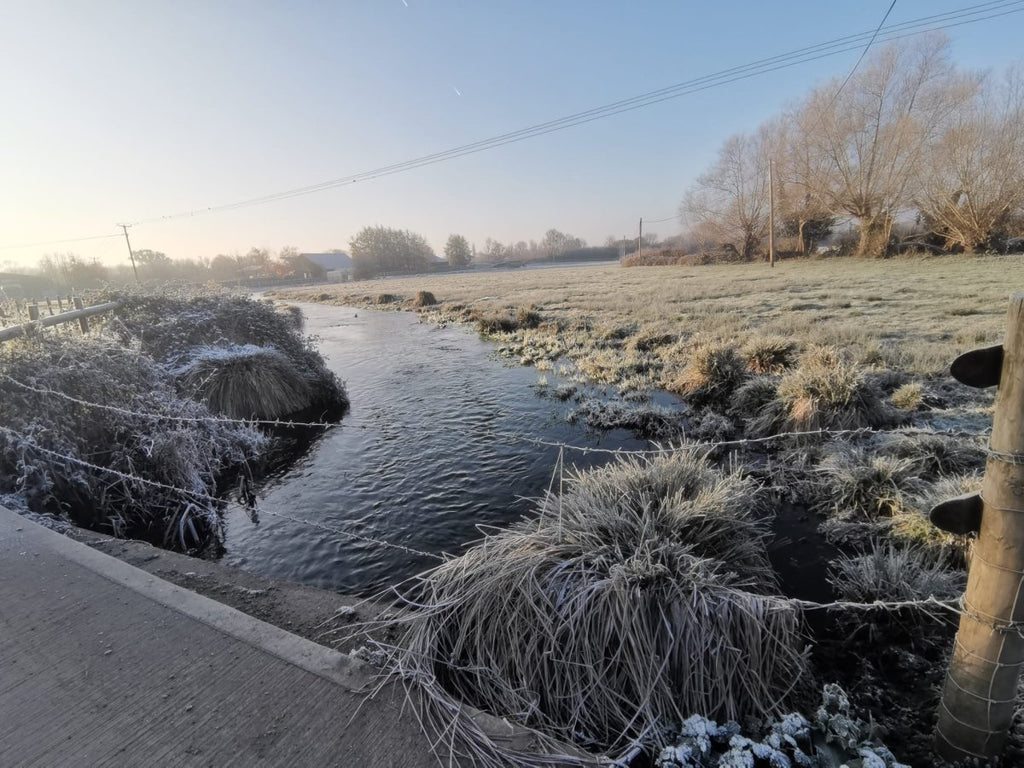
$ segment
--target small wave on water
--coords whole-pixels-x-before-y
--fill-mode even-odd
[[[480,538],[479,526],[504,526],[530,513],[531,501],[545,492],[559,461],[559,448],[523,440],[520,436],[584,446],[631,450],[650,446],[621,429],[597,435],[565,422],[572,405],[535,395],[536,370],[506,366],[494,357],[495,346],[462,327],[439,328],[419,322],[415,314],[304,304],[307,332],[319,338],[318,346],[330,366],[345,383],[353,406],[341,423],[320,434],[296,462],[287,463],[263,482],[259,492],[259,524],[237,509],[228,513],[225,562],[265,575],[364,596],[396,584],[435,564],[436,560],[273,516],[277,513],[433,554],[460,553],[467,544]],[[607,462],[608,454],[565,453],[565,466],[588,467]]]

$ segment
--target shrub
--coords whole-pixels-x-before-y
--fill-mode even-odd
[[[79,526],[142,539],[167,548],[190,551],[221,541],[220,505],[215,499],[219,485],[256,460],[265,447],[265,437],[249,427],[213,421],[207,407],[179,396],[171,376],[150,358],[103,339],[63,340],[52,337],[16,349],[0,366],[0,493],[21,493],[31,511],[68,518]],[[51,393],[29,391],[15,382],[77,398],[78,403]]]
[[[777,392],[785,408],[787,419],[786,427],[795,430],[876,428],[890,425],[899,420],[893,411],[884,404],[856,366],[843,360],[836,350],[825,347],[818,347],[810,350],[802,356],[797,367],[783,376]]]
[[[412,303],[414,307],[436,306],[438,302],[434,294],[429,291],[418,291]]]
[[[457,699],[569,739],[613,750],[634,744],[663,747],[665,723],[680,722],[694,712],[729,718],[775,713],[806,669],[797,610],[769,595],[776,582],[764,547],[769,528],[759,514],[758,488],[737,474],[722,474],[693,453],[678,453],[651,460],[626,459],[569,478],[567,491],[544,499],[537,518],[487,537],[463,555],[425,574],[405,621],[408,630],[396,663],[407,673],[440,683],[430,693],[443,706]]]
[[[710,344],[696,347],[689,362],[680,375],[667,389],[685,396],[696,406],[710,406],[724,409],[728,407],[730,398],[734,391],[750,377],[745,362],[735,347],[721,344]]]

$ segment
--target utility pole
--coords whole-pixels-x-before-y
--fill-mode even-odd
[[[946,501],[933,509],[930,517],[937,526],[960,533],[976,532],[957,634],[940,705],[935,736],[935,750],[949,761],[996,758],[1005,748],[1013,719],[1019,676],[1024,664],[1024,457],[1024,292],[1011,295],[1004,344],[962,354],[952,365],[951,374],[961,382],[976,387],[998,386],[982,493]]]
[[[638,262],[642,256],[642,233],[643,221],[642,216],[639,221],[639,230],[637,242]]]
[[[773,168],[773,161],[769,158],[769,231],[768,235],[769,245],[769,262],[771,267],[774,267],[775,260],[774,241],[774,191]]]
[[[128,226],[129,225],[117,225],[123,230],[128,248],[133,271],[137,284],[141,284],[137,271],[136,265],[127,230]]]

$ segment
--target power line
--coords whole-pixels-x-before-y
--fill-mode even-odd
[[[895,6],[897,0],[893,0],[872,36],[864,48],[856,62],[833,97],[833,104],[848,83],[868,52]]]
[[[45,241],[16,245],[0,246],[0,250],[13,250],[60,244],[112,238],[121,237],[117,234],[109,234],[105,235],[101,235],[73,238],[69,238],[58,240]]]
[[[847,36],[735,67],[552,120],[486,139],[363,172],[337,178],[315,184],[230,203],[139,220],[135,224],[152,223],[221,212],[280,201],[403,172],[514,143],[724,85],[748,78],[861,48],[866,39],[869,46],[880,38],[886,42],[920,33],[924,29],[945,29],[995,18],[1024,10],[1024,0],[995,0],[944,13],[931,15],[884,27],[884,22],[872,31]]]
[[[918,34],[926,30],[941,30],[984,21],[1024,11],[1024,0],[992,0],[987,2],[884,26],[892,6],[881,24],[871,32],[857,33],[730,68],[580,112],[432,154],[307,186],[225,204],[137,220],[132,224],[146,224],[216,213],[275,202],[399,173],[492,149],[649,106],[665,101],[858,49],[866,39],[868,49],[876,41],[889,42]],[[0,247],[0,251],[116,237],[120,235],[107,234]]]

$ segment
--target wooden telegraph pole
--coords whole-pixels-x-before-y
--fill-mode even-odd
[[[642,229],[643,221],[642,216],[639,221],[639,229],[637,241],[637,245],[638,263],[642,255]]]
[[[127,230],[128,225],[117,225],[123,230],[128,248],[133,271],[137,284],[141,284],[138,275],[136,265]]]
[[[773,161],[769,158],[769,231],[768,235],[769,245],[769,262],[771,267],[774,267],[775,260],[774,239],[774,192],[773,169]]]
[[[941,527],[956,532],[978,531],[970,559],[969,574],[958,631],[942,695],[935,735],[935,750],[950,762],[967,758],[992,759],[1003,752],[1014,714],[1018,677],[1024,664],[1024,454],[1024,292],[1011,295],[1004,345],[968,352],[954,362],[951,372],[958,380],[979,388],[999,384],[982,494],[944,502],[932,510],[932,520]]]

